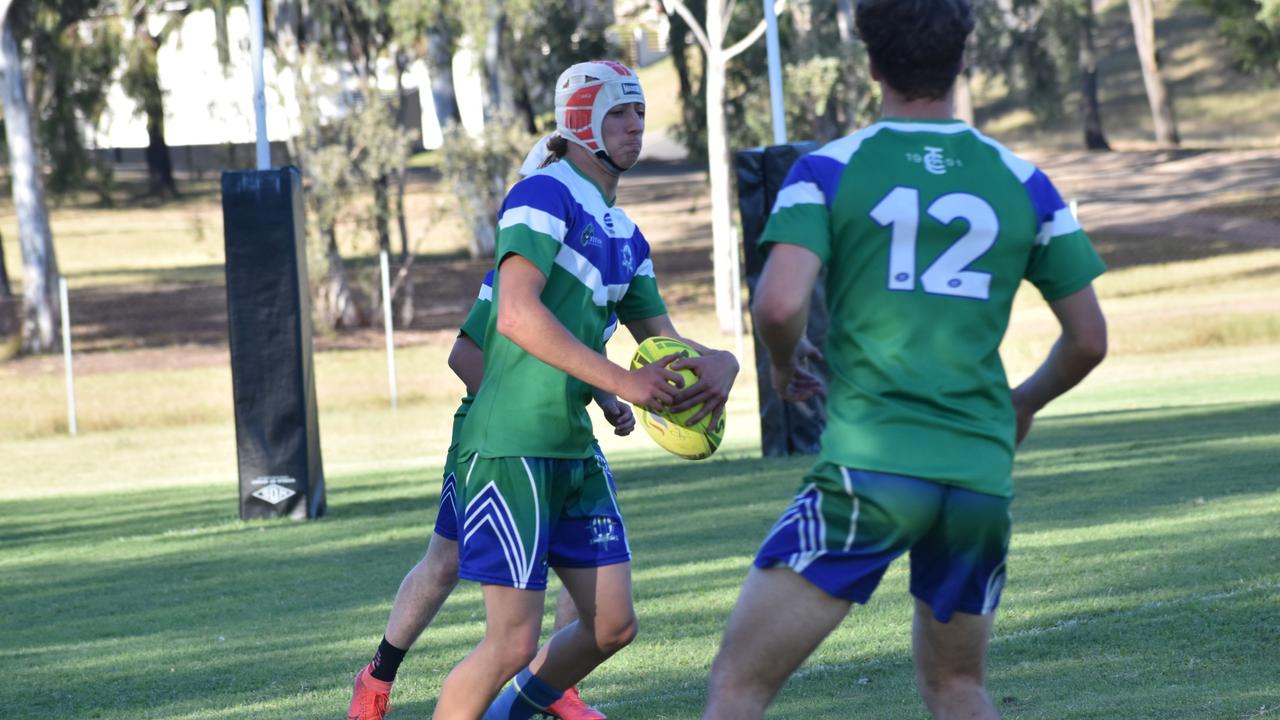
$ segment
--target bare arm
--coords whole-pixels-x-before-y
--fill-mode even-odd
[[[1091,284],[1073,294],[1049,303],[1062,328],[1062,332],[1046,359],[1032,375],[1012,391],[1012,398],[1017,416],[1016,442],[1020,444],[1030,429],[1035,414],[1051,401],[1079,383],[1103,360],[1107,351],[1107,335],[1106,322],[1093,289]]]
[[[468,394],[473,395],[477,392],[482,381],[484,369],[483,365],[484,359],[483,351],[467,334],[459,334],[453,345],[448,358],[448,365],[457,377],[463,381]]]
[[[596,388],[645,407],[659,407],[670,404],[676,392],[668,380],[679,381],[681,376],[665,367],[665,363],[657,363],[630,372],[616,365],[578,340],[541,301],[541,294],[547,279],[532,262],[521,256],[512,254],[504,258],[499,268],[497,331],[538,359]]]
[[[821,392],[821,380],[799,366],[799,362],[807,357],[818,357],[817,352],[805,338],[810,299],[821,268],[821,259],[807,248],[786,244],[777,244],[771,249],[756,287],[753,314],[755,325],[768,351],[774,387],[781,397],[790,401],[801,401]]]

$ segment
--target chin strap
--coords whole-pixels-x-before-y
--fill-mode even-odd
[[[616,176],[620,176],[622,173],[626,172],[627,168],[623,168],[617,165],[611,158],[606,151],[602,149],[595,152],[595,157],[600,160],[605,170]]]

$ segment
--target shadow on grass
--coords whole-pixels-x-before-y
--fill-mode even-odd
[[[351,674],[372,650],[399,581],[426,547],[438,484],[409,471],[336,478],[329,482],[330,515],[319,522],[238,522],[232,488],[204,487],[6,502],[0,532],[6,591],[0,598],[0,658],[11,671],[0,701],[9,716],[94,717],[246,717],[248,704],[264,703],[263,717],[318,717],[340,713]],[[1062,717],[1043,681],[1020,671],[1023,666],[1056,668],[1058,682],[1087,683],[1098,670],[1089,655],[1153,652],[1140,629],[1155,622],[1170,642],[1229,668],[1242,661],[1230,647],[1262,648],[1234,599],[1223,619],[1206,623],[1215,640],[1194,646],[1196,632],[1150,598],[1209,593],[1274,570],[1278,559],[1264,517],[1244,512],[1277,488],[1278,407],[1261,403],[1049,417],[1039,424],[1018,467],[1017,533],[1079,532],[1113,523],[1116,529],[1050,546],[1015,545],[1014,563],[1024,563],[1006,595],[1016,612],[993,650],[996,682],[1008,683],[1018,717]],[[642,639],[594,682],[619,717],[694,717],[703,699],[706,667],[755,548],[787,503],[812,458],[772,460],[731,459],[699,464],[623,462],[615,467],[633,546]],[[904,650],[867,648],[825,670],[811,670],[791,684],[771,717],[847,717],[852,708],[890,718],[919,716]],[[414,655],[398,715],[426,716],[443,674],[479,639],[484,612],[475,586],[464,582]],[[1181,707],[1187,696],[1156,681],[1113,678],[1111,691],[1086,702],[1100,712],[1128,696],[1143,697],[1155,710]],[[13,693],[60,667],[84,679],[47,694]],[[1045,649],[1030,630],[1083,620],[1087,631]],[[1241,510],[1217,531],[1194,513],[1220,505]],[[854,646],[862,623],[901,622],[872,607],[854,613]],[[1219,700],[1236,707],[1248,681],[1217,682]],[[880,662],[869,686],[851,684],[850,674]],[[1056,583],[1047,600],[1035,592]],[[1207,496],[1204,509],[1188,501]]]

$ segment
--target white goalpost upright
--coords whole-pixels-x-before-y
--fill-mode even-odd
[[[67,285],[65,277],[60,275],[58,279],[58,286],[61,309],[61,325],[64,359],[65,379],[67,399],[68,427],[69,434],[73,436],[78,434],[72,348],[71,341],[70,315]]]
[[[251,59],[251,67],[254,85],[253,103],[256,123],[256,154],[258,170],[269,170],[271,166],[266,120],[265,87],[263,68],[264,38],[264,18],[262,0],[249,0]]]
[[[390,284],[389,255],[387,249],[381,249],[380,254],[381,285],[385,340],[386,346],[390,405],[394,410],[397,406],[397,375],[396,371],[393,320]]]
[[[768,77],[770,92],[773,139],[775,146],[787,143],[787,136],[783,97],[783,84],[781,70],[780,50],[777,18],[773,0],[763,0],[764,13],[766,24],[766,44],[768,64]]]

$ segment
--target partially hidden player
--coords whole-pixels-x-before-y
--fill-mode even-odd
[[[450,445],[446,458],[439,508],[433,534],[426,553],[404,578],[396,595],[381,642],[371,662],[357,673],[347,720],[383,720],[388,710],[391,690],[404,656],[429,625],[458,582],[458,542],[455,493],[457,442],[461,427],[483,377],[483,344],[491,308],[493,270],[489,271],[452,347],[448,361],[449,367],[465,385],[466,392],[455,414]],[[575,688],[568,688],[557,702],[547,708],[547,714],[562,720],[605,720],[605,715],[583,702]],[[594,392],[594,399],[617,435],[625,436],[635,428],[635,419],[630,407],[608,393]],[[557,599],[554,629],[559,630],[578,618],[570,595],[562,589]],[[617,317],[611,317],[602,335],[602,344],[607,342],[617,328]]]

